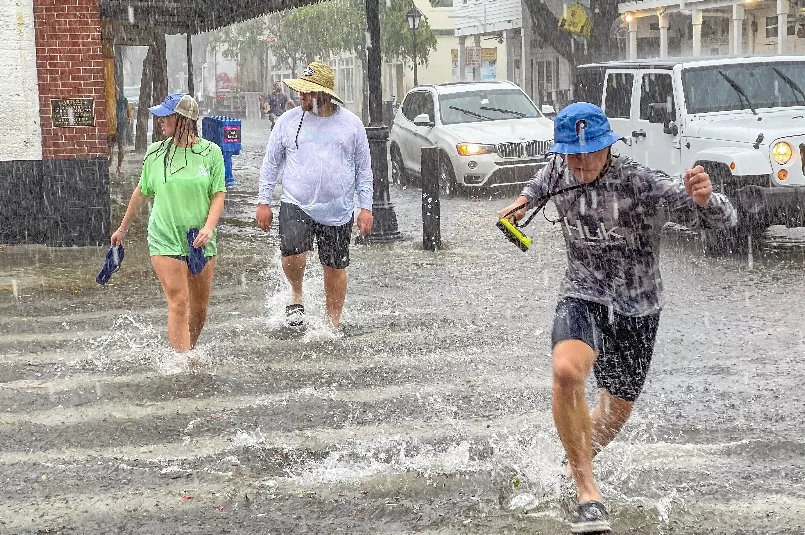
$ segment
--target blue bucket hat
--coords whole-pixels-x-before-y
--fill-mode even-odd
[[[602,109],[596,105],[584,102],[577,102],[569,105],[561,110],[554,120],[554,135],[555,145],[547,152],[558,154],[585,154],[595,152],[611,146],[623,138],[612,131],[607,118]]]

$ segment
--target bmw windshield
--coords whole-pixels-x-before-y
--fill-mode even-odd
[[[532,101],[523,93],[516,89],[495,89],[483,91],[478,90],[440,95],[439,100],[440,115],[443,124],[455,124],[471,122],[504,120],[505,119],[536,118],[541,116]]]
[[[805,106],[805,63],[767,62],[763,63],[748,63],[690,68],[682,70],[682,75],[687,111],[692,114],[746,109],[747,110],[799,106]]]

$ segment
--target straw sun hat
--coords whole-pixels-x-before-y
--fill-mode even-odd
[[[311,62],[304,70],[301,78],[284,80],[285,85],[298,92],[323,92],[328,94],[340,102],[344,101],[334,92],[334,72],[328,65],[318,62]]]

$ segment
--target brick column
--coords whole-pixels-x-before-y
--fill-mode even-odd
[[[43,235],[41,241],[53,245],[89,245],[105,243],[109,232],[109,182],[107,136],[107,104],[104,92],[104,65],[101,23],[100,0],[33,0],[42,148]],[[51,102],[60,99],[92,99],[94,104],[94,124],[90,126],[57,126],[53,122]]]
[[[106,101],[104,90],[104,64],[102,54],[100,0],[34,0],[34,10],[43,148],[43,158],[107,157]],[[68,98],[93,98],[95,105],[95,127],[54,127],[51,118],[51,99],[63,99]]]

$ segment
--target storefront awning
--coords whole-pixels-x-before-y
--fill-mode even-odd
[[[101,0],[102,17],[117,26],[121,27],[146,28],[150,30],[159,30],[167,34],[180,33],[201,33],[260,16],[269,13],[316,3],[319,0]]]

